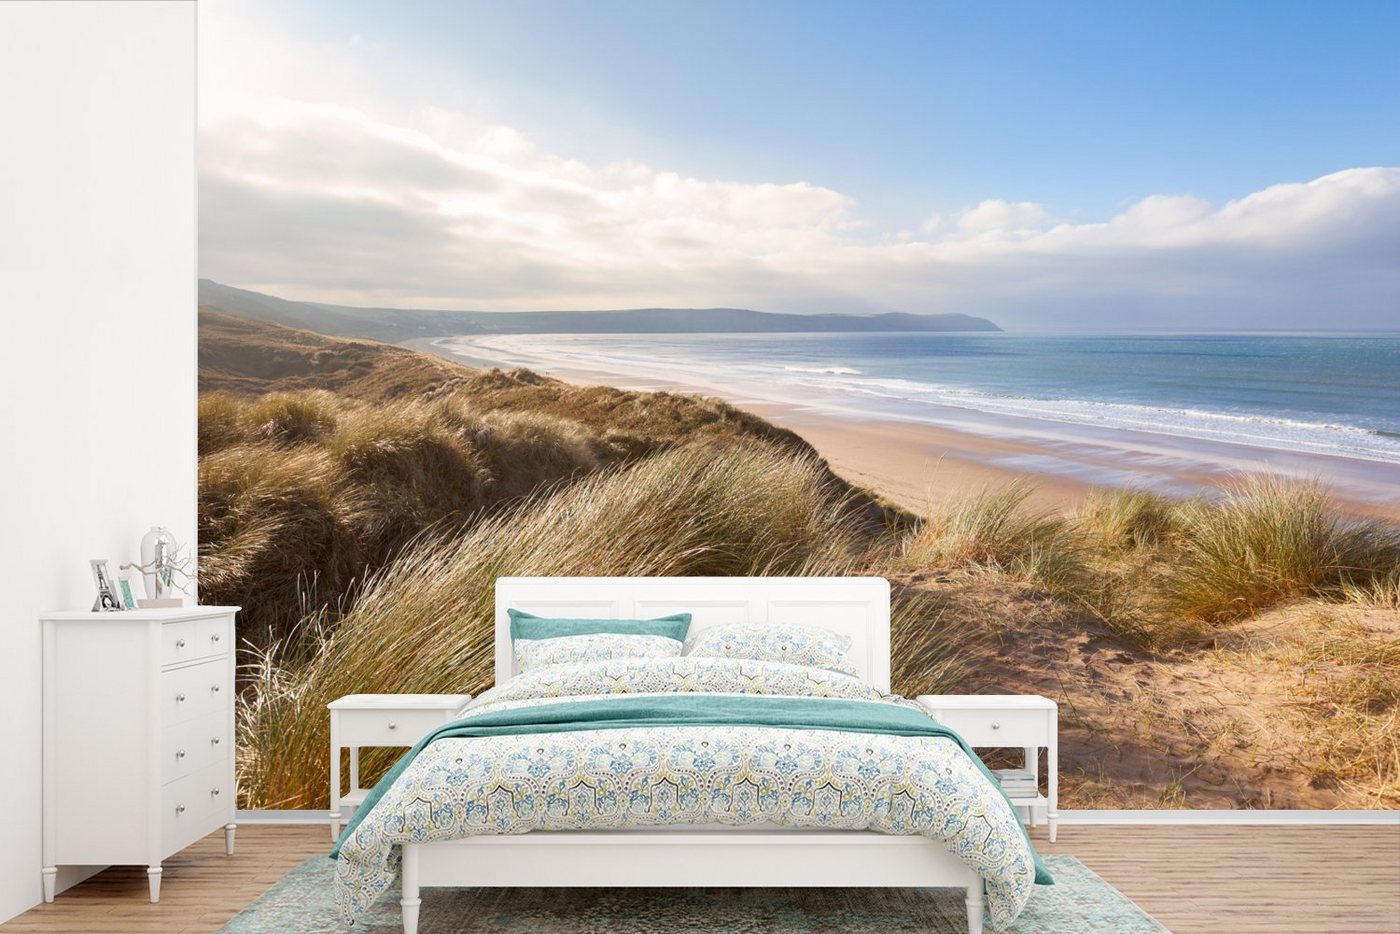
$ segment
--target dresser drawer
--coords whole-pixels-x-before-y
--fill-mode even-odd
[[[235,790],[229,786],[228,761],[225,757],[203,769],[169,783],[161,790],[161,847],[163,854],[167,855],[178,851],[223,825],[230,815],[229,802]]]
[[[231,649],[232,634],[227,616],[167,623],[161,626],[161,662],[163,666],[226,655]]]
[[[339,741],[342,746],[411,746],[431,730],[450,720],[450,712],[435,710],[394,711],[390,710],[355,710],[342,712],[339,723]]]
[[[934,719],[958,733],[972,747],[1019,747],[1047,745],[1052,731],[1049,711],[1039,710],[966,710],[929,708]]]
[[[227,714],[233,686],[229,682],[229,667],[227,659],[217,659],[188,667],[161,671],[160,708],[163,726],[182,723],[220,712]]]
[[[229,719],[225,710],[167,727],[162,730],[162,753],[161,780],[163,784],[193,773],[227,757],[229,746]]]

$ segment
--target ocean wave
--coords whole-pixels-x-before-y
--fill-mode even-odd
[[[785,365],[781,367],[784,371],[805,373],[835,375],[863,375],[861,370],[843,366],[807,366]]]
[[[996,394],[963,387],[946,386],[903,379],[863,379],[842,381],[841,390],[850,394],[889,399],[896,402],[950,406],[993,414],[1099,427],[1169,434],[1206,440],[1233,442],[1291,450],[1304,450],[1400,463],[1400,440],[1385,432],[1354,425],[1312,421],[1255,413],[1234,413],[1199,409],[1077,399],[1055,399]]]

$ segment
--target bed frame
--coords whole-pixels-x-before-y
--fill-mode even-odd
[[[422,887],[963,887],[970,934],[982,932],[984,907],[982,880],[938,842],[919,836],[894,836],[865,831],[818,831],[799,829],[753,829],[705,826],[616,831],[567,831],[479,837],[402,846],[402,914],[405,934],[416,934]],[[516,674],[507,611],[511,607],[542,615],[583,618],[651,618],[689,610],[693,615],[691,633],[728,622],[819,624],[852,637],[852,656],[863,679],[885,692],[890,688],[890,587],[883,578],[675,578],[500,578],[496,584],[495,680],[500,683]]]

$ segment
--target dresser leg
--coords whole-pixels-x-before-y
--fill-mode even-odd
[[[331,812],[329,816],[331,831],[331,838],[333,842],[339,840],[341,825],[341,814],[338,810]]]
[[[230,856],[234,855],[236,823],[230,822],[224,826],[225,842],[225,847],[226,855]]]
[[[147,868],[150,896],[151,903],[158,903],[159,899],[162,870],[161,866],[158,864]]]
[[[43,894],[43,898],[45,902],[50,903],[54,901],[56,893],[56,881],[57,867],[43,867],[42,872]]]

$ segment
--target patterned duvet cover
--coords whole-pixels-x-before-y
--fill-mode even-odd
[[[1038,881],[1050,881],[1006,798],[955,736],[932,722],[914,702],[880,692],[849,675],[787,663],[696,657],[622,659],[547,666],[519,676],[477,697],[458,720],[406,756],[361,807],[337,844],[336,901],[345,920],[354,920],[393,882],[399,870],[399,844],[544,830],[595,830],[707,824],[862,830],[894,834],[919,834],[938,840],[986,881],[988,919],[995,930],[1015,919]]]

